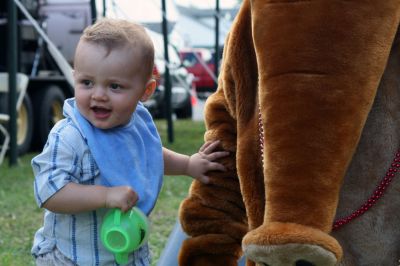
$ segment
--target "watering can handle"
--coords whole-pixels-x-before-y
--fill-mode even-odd
[[[115,226],[119,226],[121,223],[121,211],[120,209],[116,209],[114,215],[114,224]]]
[[[116,253],[114,254],[115,256],[116,262],[121,265],[129,263],[128,262],[128,253]]]

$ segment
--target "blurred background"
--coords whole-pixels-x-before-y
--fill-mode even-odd
[[[8,124],[10,120],[8,88],[9,61],[15,62],[17,90],[17,118],[16,137],[18,156],[28,151],[42,148],[53,125],[62,118],[62,106],[65,99],[73,96],[72,79],[73,56],[76,45],[85,27],[102,17],[122,18],[138,22],[145,26],[154,43],[156,52],[154,75],[157,80],[157,88],[151,99],[144,103],[155,119],[161,119],[187,119],[202,120],[204,103],[208,96],[216,90],[216,83],[225,39],[241,3],[240,0],[106,0],[1,0],[0,5],[0,86],[0,140],[3,148],[9,143],[10,137],[13,133]],[[10,1],[16,4],[16,43],[10,42],[8,5]],[[163,49],[168,41],[168,61]],[[16,60],[10,59],[10,52],[16,52]],[[166,67],[168,67],[169,82],[166,84]],[[163,19],[166,27],[163,29]]]

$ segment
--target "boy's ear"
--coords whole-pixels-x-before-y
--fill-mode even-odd
[[[151,79],[147,82],[145,90],[141,98],[141,102],[142,100],[143,102],[149,99],[150,97],[154,92],[156,88],[156,81],[155,79]]]

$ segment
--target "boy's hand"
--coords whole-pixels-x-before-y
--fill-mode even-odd
[[[188,175],[189,175],[203,183],[207,184],[209,181],[209,177],[205,175],[205,172],[218,170],[222,171],[226,171],[225,167],[221,164],[213,161],[226,156],[230,153],[226,151],[214,151],[217,147],[221,141],[209,141],[202,145],[198,152],[189,157],[189,161],[187,167],[187,171]]]
[[[138,196],[136,192],[132,190],[132,188],[128,186],[118,186],[116,187],[110,187],[107,189],[106,200],[106,208],[117,208],[121,209],[122,212],[125,212],[131,209],[136,204],[138,200]]]

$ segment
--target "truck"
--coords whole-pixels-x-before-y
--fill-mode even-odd
[[[18,42],[17,47],[7,47],[7,1],[0,1],[0,73],[7,72],[7,49],[18,49],[17,71],[19,75],[26,75],[29,80],[21,106],[17,111],[17,144],[18,154],[23,154],[30,150],[36,150],[41,149],[47,140],[48,133],[57,121],[63,118],[62,108],[65,99],[73,96],[73,87],[72,70],[74,51],[83,30],[97,19],[97,14],[105,14],[105,1],[87,0],[14,0],[17,7]],[[185,91],[180,88],[172,89],[172,97],[176,96],[183,101],[190,102],[190,94],[192,90],[191,76],[187,78],[182,76],[178,79],[185,84]],[[7,113],[7,93],[0,92],[0,113]],[[191,116],[191,110],[184,112]],[[115,3],[108,1],[111,6]],[[3,83],[8,81],[0,80]],[[186,103],[185,108],[189,108]]]

